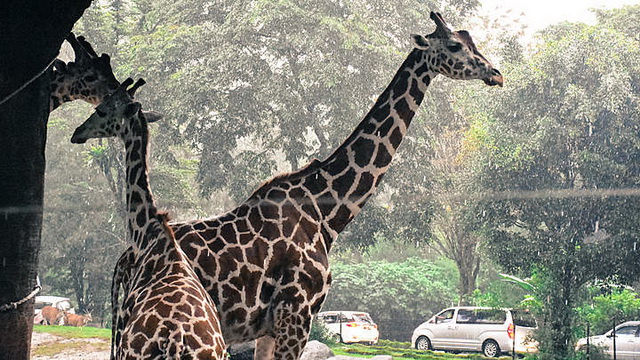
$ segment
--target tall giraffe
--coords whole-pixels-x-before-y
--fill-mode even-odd
[[[99,104],[106,95],[117,89],[120,84],[115,77],[111,68],[109,55],[105,54],[99,56],[88,42],[81,36],[77,38],[71,32],[66,39],[72,46],[75,56],[74,61],[67,64],[59,59],[55,60],[53,66],[53,78],[50,87],[50,113],[63,103],[75,100],[83,100],[95,106]]]
[[[202,285],[176,241],[165,214],[158,212],[149,186],[147,161],[148,133],[147,123],[157,120],[157,116],[142,112],[140,103],[133,101],[135,90],[145,82],[141,79],[127,91],[133,80],[129,78],[100,104],[92,116],[76,129],[71,140],[74,143],[85,143],[89,138],[118,137],[124,142],[126,150],[126,182],[129,237],[133,243],[127,281],[124,285],[123,310],[116,322],[122,329],[112,341],[112,356],[118,359],[225,359],[226,348],[222,335],[217,312],[213,301]]]
[[[308,338],[312,316],[318,312],[327,294],[331,281],[328,259],[329,250],[340,232],[357,215],[378,186],[401,142],[430,82],[439,74],[462,80],[481,79],[488,85],[503,85],[502,75],[480,54],[467,31],[450,31],[440,14],[432,12],[430,17],[436,24],[436,31],[426,36],[412,34],[413,48],[390,83],[352,134],[325,161],[314,160],[298,171],[278,176],[265,183],[238,207],[218,217],[170,224],[180,245],[218,308],[224,337],[229,344],[257,339],[255,359],[297,359]],[[121,257],[114,279],[114,287],[125,275],[128,251]]]

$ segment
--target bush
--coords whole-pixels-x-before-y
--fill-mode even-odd
[[[311,327],[308,341],[316,340],[329,346],[333,346],[337,344],[336,337],[332,334],[331,334],[323,323],[314,319],[312,323],[312,327]]]

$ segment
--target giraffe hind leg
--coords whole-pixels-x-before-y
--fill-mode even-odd
[[[293,312],[281,311],[276,321],[276,329],[274,360],[298,360],[307,342],[311,325],[311,315],[308,307],[304,306],[301,312]],[[285,309],[292,308],[284,306]]]

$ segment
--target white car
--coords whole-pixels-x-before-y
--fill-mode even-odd
[[[527,312],[520,310],[480,307],[452,307],[442,311],[417,327],[414,331],[411,340],[417,350],[442,350],[482,352],[485,357],[499,357],[503,352],[512,353],[515,345],[515,353],[530,353],[537,352],[537,343],[531,339],[531,333],[537,326],[534,318]]]
[[[615,341],[616,359],[623,360],[640,360],[640,321],[628,321],[615,327]],[[613,329],[603,334],[589,337],[589,347],[593,346],[601,348],[609,356],[613,357],[613,342],[614,338]],[[581,351],[586,350],[587,344],[587,338],[578,339],[576,350]]]
[[[335,335],[338,341],[345,343],[360,343],[375,344],[378,342],[379,334],[378,327],[373,321],[369,314],[365,312],[349,311],[325,311],[317,314],[316,318],[323,323],[323,324],[331,334]]]

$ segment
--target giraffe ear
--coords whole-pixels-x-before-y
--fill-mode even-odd
[[[125,117],[131,117],[138,113],[141,109],[141,104],[138,102],[132,102],[128,104],[127,105],[124,113]]]
[[[67,67],[65,62],[59,59],[55,59],[53,63],[53,67],[57,70],[61,72],[66,72]]]
[[[418,49],[425,50],[429,48],[429,43],[427,39],[423,36],[418,34],[412,34],[411,37],[413,46]]]
[[[152,123],[162,119],[163,117],[163,115],[157,112],[153,111],[142,111],[143,114],[148,123]]]

